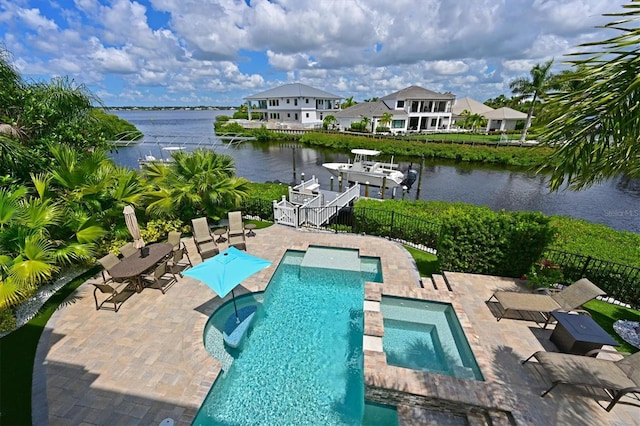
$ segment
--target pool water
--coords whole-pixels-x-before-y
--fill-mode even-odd
[[[466,379],[484,380],[460,323],[451,304],[413,299],[383,296],[381,302],[384,330],[383,349],[386,354],[388,364],[418,370],[422,370]]]
[[[363,357],[362,349],[364,282],[380,280],[380,267],[374,268],[369,258],[364,268],[329,269],[312,262],[314,266],[302,266],[306,253],[297,251],[287,251],[264,293],[264,299],[239,351],[227,351],[228,355],[233,357],[212,387],[193,424],[198,425],[224,424],[229,425],[298,425],[302,424],[335,425],[361,425],[364,412]],[[214,352],[209,346],[218,330],[210,320],[205,331],[205,342],[209,351]]]

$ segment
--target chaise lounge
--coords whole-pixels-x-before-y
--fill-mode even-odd
[[[202,217],[200,218],[192,219],[193,237],[197,250],[203,260],[214,256],[219,253],[219,249],[210,230],[206,217]]]
[[[551,387],[544,391],[541,395],[543,397],[559,384],[567,384],[581,386],[589,386],[604,389],[612,400],[605,409],[609,412],[625,394],[631,393],[640,394],[640,351],[617,361],[599,359],[589,356],[574,355],[552,352],[538,351],[522,362],[524,364],[535,357],[550,378],[552,383]],[[594,354],[602,351],[595,350],[589,353]]]
[[[494,299],[499,303],[502,308],[502,313],[498,316],[497,321],[500,321],[509,311],[521,311],[532,312],[541,314],[545,321],[545,329],[551,318],[550,313],[554,311],[573,311],[579,309],[582,305],[598,296],[607,294],[586,278],[582,278],[569,286],[559,291],[555,291],[551,290],[553,294],[543,294],[525,293],[506,291],[497,291],[486,301],[489,302]]]

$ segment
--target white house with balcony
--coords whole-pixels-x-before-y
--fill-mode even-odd
[[[278,123],[286,126],[290,124],[294,127],[309,127],[320,126],[327,115],[334,115],[340,108],[341,97],[313,87],[299,83],[293,83],[284,85],[244,98],[247,102],[249,120],[254,119],[266,120],[271,123]]]
[[[448,93],[439,93],[417,86],[411,86],[385,96],[376,102],[367,102],[350,107],[335,114],[341,129],[346,130],[350,128],[352,121],[362,121],[363,116],[369,117],[371,121],[369,130],[373,131],[381,125],[380,121],[385,113],[389,113],[391,117],[391,123],[385,125],[392,133],[448,131],[452,123],[452,107],[455,101],[455,95]]]

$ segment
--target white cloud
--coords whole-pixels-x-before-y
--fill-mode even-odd
[[[532,65],[556,57],[556,68],[560,67],[563,54],[574,50],[578,43],[605,38],[595,27],[609,21],[600,14],[620,10],[619,6],[600,0],[460,0],[446,3],[442,0],[320,0],[252,0],[249,7],[243,0],[77,0],[49,6],[39,0],[0,0],[0,37],[16,58],[16,66],[28,76],[43,77],[67,74],[79,81],[92,85],[100,94],[118,93],[104,97],[115,102],[126,100],[127,104],[166,101],[173,104],[185,101],[229,99],[239,104],[243,96],[291,81],[299,81],[348,97],[362,99],[384,95],[412,84],[438,91],[450,91],[460,96],[475,95],[480,99],[508,93],[508,81],[528,73]]]
[[[47,30],[57,30],[58,28],[55,22],[41,15],[39,10],[34,8],[35,9],[21,9],[17,11],[17,15],[27,26],[30,29],[38,31]]]

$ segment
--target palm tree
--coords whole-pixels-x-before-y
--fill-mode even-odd
[[[169,166],[160,164],[152,165],[144,169],[144,174],[149,178],[151,186],[147,197],[149,201],[147,212],[152,215],[163,217],[180,218],[187,223],[191,218],[203,215],[213,218],[219,218],[225,212],[231,208],[236,208],[248,195],[248,181],[235,176],[233,157],[218,154],[213,151],[204,149],[199,149],[191,153],[179,152],[173,154],[174,161]]]
[[[548,103],[551,119],[543,134],[545,141],[557,147],[546,166],[552,168],[551,189],[558,190],[566,181],[571,189],[581,189],[605,179],[624,174],[631,178],[640,177],[640,96],[637,77],[640,73],[640,48],[637,41],[640,36],[640,29],[637,24],[640,19],[640,3],[634,2],[624,6],[625,12],[608,15],[616,19],[604,27],[619,31],[619,35],[604,40],[581,45],[582,51],[570,55],[573,72],[565,75],[561,81],[563,88],[560,92],[551,95]]]
[[[526,133],[531,124],[535,104],[538,99],[544,97],[549,90],[558,87],[557,82],[550,70],[554,60],[550,60],[542,64],[537,64],[531,69],[530,74],[531,78],[518,78],[510,83],[510,87],[513,93],[521,95],[520,99],[531,96],[532,97],[530,106],[528,110],[527,116],[520,140],[522,144],[526,139]]]
[[[326,115],[323,120],[323,124],[325,129],[329,128],[334,129],[338,122],[337,118],[333,115]]]
[[[393,120],[393,116],[391,113],[387,112],[385,112],[379,120],[380,125],[384,127],[389,127]]]
[[[0,166],[26,183],[34,166],[38,169],[44,168],[50,159],[49,143],[66,143],[77,149],[84,150],[98,146],[106,146],[104,137],[100,134],[95,115],[91,114],[94,106],[102,106],[102,102],[83,85],[78,85],[66,77],[55,78],[48,82],[25,83],[10,63],[8,52],[0,47],[0,76],[2,83],[0,87]]]
[[[373,123],[371,118],[367,116],[363,116],[361,121],[363,129],[365,130],[367,129],[369,124],[372,124],[373,127]],[[372,130],[373,132],[373,129]]]
[[[357,104],[356,100],[355,102],[352,95],[351,97],[345,99],[345,101],[341,104],[340,108],[343,109],[344,109],[348,108]]]

